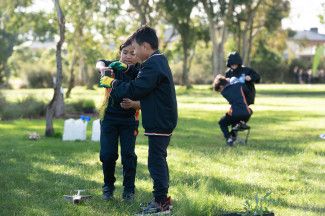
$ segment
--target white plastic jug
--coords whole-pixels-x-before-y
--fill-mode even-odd
[[[63,141],[85,140],[86,140],[86,136],[87,126],[88,121],[84,121],[81,119],[76,120],[72,119],[67,119],[69,120],[65,120],[64,124]]]
[[[91,140],[94,141],[99,141],[100,139],[100,119],[96,119],[98,120],[93,121],[92,128],[92,135]]]

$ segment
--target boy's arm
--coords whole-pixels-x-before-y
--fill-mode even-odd
[[[131,78],[132,80],[136,78],[139,72],[140,68],[140,64],[138,62],[137,64],[131,65],[129,65],[129,67],[127,71],[125,72],[127,76]]]
[[[135,100],[139,100],[147,95],[157,86],[159,78],[159,76],[158,72],[154,69],[152,65],[145,65],[141,70],[138,75],[136,79],[129,82],[125,82],[118,80],[114,80],[113,84],[112,82],[113,87],[111,95],[115,97],[120,99],[125,98],[129,98]]]
[[[227,78],[231,78],[232,76],[231,71],[229,68],[225,73],[225,77]]]
[[[245,75],[249,75],[251,78],[251,82],[258,83],[260,82],[260,75],[252,69],[250,68],[248,72],[249,73]]]

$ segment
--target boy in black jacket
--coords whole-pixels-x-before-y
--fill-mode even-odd
[[[101,80],[102,84],[112,88],[111,96],[115,98],[129,98],[133,100],[140,100],[142,115],[142,123],[145,130],[145,135],[148,136],[149,147],[148,162],[148,168],[153,181],[153,189],[154,200],[147,205],[140,214],[150,214],[160,212],[166,212],[170,211],[171,205],[170,197],[167,198],[169,183],[169,174],[167,160],[167,147],[169,144],[171,135],[177,124],[177,104],[174,84],[172,74],[168,64],[167,58],[158,51],[158,39],[155,30],[147,26],[138,29],[133,36],[133,45],[135,49],[135,53],[142,62],[141,68],[136,79],[129,82],[125,82],[106,77]]]
[[[252,113],[252,111],[248,106],[245,95],[243,89],[243,84],[239,82],[232,84],[223,76],[217,76],[214,81],[213,86],[214,90],[220,92],[224,98],[228,101],[231,106],[225,116],[220,119],[219,124],[228,145],[233,147],[233,143],[236,139],[235,135],[229,132],[228,126],[232,125],[233,126],[241,122],[246,123],[249,119]]]
[[[260,75],[250,68],[242,65],[243,63],[241,58],[238,52],[233,52],[229,54],[227,61],[227,67],[230,67],[229,68],[226,72],[226,78],[231,79],[229,78],[235,77],[244,82],[244,84],[243,88],[247,101],[248,105],[253,104],[254,104],[255,99],[255,95],[256,93],[254,83],[259,83],[260,81]]]

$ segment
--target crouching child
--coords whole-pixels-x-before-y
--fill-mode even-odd
[[[218,75],[215,79],[213,85],[214,90],[221,93],[222,95],[229,103],[231,105],[230,108],[225,115],[219,120],[219,124],[222,132],[226,140],[227,145],[232,146],[236,139],[236,135],[233,131],[229,131],[229,126],[233,127],[239,123],[243,124],[247,123],[249,119],[252,114],[252,110],[248,106],[245,95],[243,89],[243,85],[241,82],[237,82],[231,85],[229,80],[223,76]]]

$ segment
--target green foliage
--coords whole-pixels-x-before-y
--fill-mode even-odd
[[[43,12],[26,12],[26,8],[30,6],[34,2],[30,0],[14,0],[12,1],[1,1],[0,6],[0,85],[8,81],[11,73],[10,69],[7,66],[7,62],[9,58],[13,52],[13,47],[24,41],[29,40],[38,40],[43,41],[49,39],[53,39],[53,35],[55,31],[55,27],[50,24],[48,20],[49,20],[52,14],[47,14]]]
[[[22,108],[23,112],[21,117],[26,118],[32,118],[41,117],[45,115],[45,111],[46,105],[44,101],[41,101],[37,99],[32,96],[28,96],[22,100],[18,101],[17,105]]]
[[[77,100],[67,101],[65,108],[66,110],[66,114],[74,114],[91,113],[95,113],[96,111],[96,106],[94,100],[90,99],[81,99]]]
[[[46,104],[42,101],[38,100],[31,96],[27,96],[27,97],[23,99],[13,103],[6,102],[3,107],[0,111],[0,115],[1,119],[6,120],[8,120],[20,118],[36,118],[43,117],[45,114],[45,110]]]
[[[259,196],[258,193],[256,193],[254,201],[248,200],[250,199],[245,200],[244,208],[245,212],[244,211],[243,216],[257,216],[257,215],[261,216],[265,213],[269,213],[270,211],[268,208],[270,205],[274,203],[274,201],[271,197],[271,192],[267,192],[263,197]]]
[[[323,44],[322,46],[318,46],[316,49],[316,52],[313,59],[312,68],[313,73],[315,76],[317,71],[319,64],[320,66],[320,62],[323,57],[325,57],[324,53],[325,49],[325,47]]]
[[[270,7],[266,7],[265,12],[265,20],[264,27],[270,32],[276,31],[277,29],[281,28],[281,20],[289,15],[290,7],[290,2],[287,0],[273,0],[267,5]]]
[[[6,104],[2,109],[1,113],[0,114],[1,120],[9,120],[21,118],[22,116],[23,109],[17,104]]]
[[[52,73],[49,71],[40,70],[38,71],[31,71],[27,73],[27,75],[28,87],[33,88],[52,88],[53,86],[53,80]]]
[[[282,61],[281,56],[280,56],[265,46],[265,44],[263,40],[258,41],[258,46],[254,56],[251,64],[253,69],[257,71],[261,76],[262,78],[262,82],[266,83],[279,82],[284,82],[285,78],[288,73],[288,68],[286,64]]]
[[[12,55],[13,51],[13,47],[16,42],[16,36],[4,30],[0,29],[0,87],[9,77],[9,72],[7,66],[7,62],[9,57]]]
[[[5,96],[0,92],[0,113],[2,113],[4,108],[7,103]]]
[[[8,67],[11,71],[12,75],[19,77],[25,82],[27,87],[34,88],[53,88],[53,77],[55,73],[55,50],[51,49],[46,51],[42,50],[34,50],[27,48],[22,47],[17,50],[10,58],[8,62]],[[18,85],[14,87],[19,87]]]
[[[95,103],[93,100],[84,100],[82,104],[82,108],[83,112],[88,113],[94,113],[96,108]]]
[[[14,102],[6,100],[4,95],[0,94],[0,120],[10,120],[22,118],[40,118],[45,116],[46,109],[47,103],[43,101],[39,100],[34,97],[30,95],[23,98]],[[72,115],[77,115],[85,113],[89,113],[93,114],[96,113],[96,106],[94,100],[90,99],[81,99],[77,100],[68,101],[65,106],[65,115],[69,116]],[[22,91],[24,90],[19,90]]]

